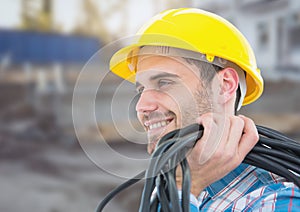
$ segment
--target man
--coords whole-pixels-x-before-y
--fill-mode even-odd
[[[293,183],[287,182],[281,177],[261,169],[242,163],[245,157],[258,141],[258,135],[255,125],[251,119],[241,115],[236,115],[237,110],[243,105],[249,104],[259,98],[263,90],[263,82],[252,49],[242,34],[231,24],[217,15],[198,9],[177,9],[166,11],[152,18],[137,34],[137,41],[119,51],[112,57],[110,67],[113,72],[125,79],[135,83],[137,91],[140,95],[136,108],[138,119],[147,131],[148,139],[148,153],[153,153],[160,138],[168,132],[197,122],[204,127],[204,133],[202,137],[196,144],[188,156],[188,160],[191,172],[191,211],[257,211],[272,211],[276,210],[293,211],[300,209],[300,190]],[[180,192],[181,179],[179,170],[176,181]]]

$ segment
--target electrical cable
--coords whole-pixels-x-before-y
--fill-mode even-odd
[[[146,174],[146,181],[142,198],[139,211],[147,212],[150,211],[147,196],[150,196],[153,190],[150,193],[149,186],[147,186],[147,182],[151,182],[151,177],[158,173],[165,165],[170,158],[176,155],[178,161],[182,161],[186,156],[189,149],[191,149],[197,140],[202,137],[203,127],[197,124],[194,124],[177,131],[177,133],[173,136],[176,138],[172,138],[166,141],[162,138],[159,143],[158,148],[154,153],[158,152],[161,156],[161,150],[165,147],[163,146],[168,146],[168,150],[160,158],[154,157],[150,164],[148,171]],[[174,144],[170,148],[170,142]],[[170,204],[167,203],[168,206],[171,207]],[[179,211],[175,209],[174,209],[173,211]],[[161,203],[166,201],[160,201]],[[174,166],[170,168],[175,168]],[[167,169],[163,171],[168,171]],[[176,136],[180,135],[181,137]],[[176,175],[174,178],[176,179]],[[162,205],[164,204],[159,204]]]
[[[142,171],[142,172],[138,174],[134,177],[125,182],[113,190],[108,194],[106,196],[100,203],[97,207],[96,210],[98,212],[102,211],[103,209],[109,201],[110,201],[121,191],[127,188],[141,180],[144,176],[146,171]]]
[[[182,172],[183,178],[182,188],[186,188],[184,189],[182,189],[182,207],[183,211],[187,211],[189,209],[190,205],[190,190],[191,186],[190,181],[191,183],[190,171],[187,160],[185,158],[181,163]]]
[[[172,168],[170,171],[165,174],[166,176],[167,174],[167,185],[168,191],[170,198],[170,204],[172,211],[175,211],[182,212],[181,208],[178,201],[179,197],[177,188],[176,183],[176,179],[172,176],[176,176],[176,168]],[[176,167],[177,165],[176,157],[173,157],[175,158],[169,160],[169,162],[168,166],[171,167]]]
[[[202,136],[204,130],[202,126],[197,124],[193,124],[184,128],[175,130],[162,137],[158,143],[156,149],[152,155],[148,169],[133,177],[109,193],[101,203],[97,207],[96,212],[100,212],[111,199],[123,190],[134,184],[145,177],[145,182],[140,205],[139,212],[170,211],[189,212],[190,183],[191,182],[189,166],[186,157],[188,153]],[[245,158],[243,162],[266,170],[283,177],[300,187],[300,144],[294,140],[275,130],[262,126],[256,125],[259,135],[259,141]],[[182,188],[181,197],[179,197],[176,182],[176,167],[181,166],[182,176]],[[153,195],[156,186],[157,192]]]

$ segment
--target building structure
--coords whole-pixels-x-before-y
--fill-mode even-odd
[[[285,78],[292,80],[300,80],[300,2],[297,0],[230,0],[226,1],[214,0],[208,1],[194,1],[194,6],[214,12],[222,16],[230,21],[239,28],[242,33],[246,36],[254,50],[256,58],[263,75],[266,80],[279,80]]]

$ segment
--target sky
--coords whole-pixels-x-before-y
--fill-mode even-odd
[[[128,20],[121,20],[120,15],[116,12],[112,12],[110,16],[104,22],[107,26],[111,32],[121,24],[126,24],[128,30],[127,31],[128,35],[132,34],[148,19],[153,16],[154,12],[151,0],[128,0],[128,4],[124,8],[128,15]],[[68,32],[72,30],[77,22],[79,21],[80,14],[81,0],[53,0],[54,22],[62,26],[64,32]],[[21,0],[1,0],[2,5],[0,8],[0,28],[15,28],[20,26],[21,20]],[[114,2],[119,2],[120,0],[115,1],[97,0],[98,6],[100,11],[105,11],[108,7],[107,5],[111,4]]]
[[[15,26],[20,23],[19,16],[21,11],[20,8],[20,0],[13,0],[15,1],[9,0],[1,0],[2,4],[0,8],[0,27],[3,28],[11,28]]]

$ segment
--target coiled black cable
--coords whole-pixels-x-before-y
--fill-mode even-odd
[[[145,182],[140,205],[139,212],[151,212],[158,211],[160,206],[161,211],[174,211],[185,212],[189,211],[190,179],[189,167],[186,158],[188,151],[194,146],[195,142],[201,138],[203,133],[203,127],[197,124],[194,124],[182,129],[175,130],[165,135],[159,142],[155,151],[152,155],[149,168],[121,185],[108,194],[102,202],[97,207],[96,212],[100,212],[111,199],[120,192],[137,182],[143,177],[145,177]],[[259,141],[246,157],[243,162],[266,170],[281,176],[294,183],[300,188],[300,144],[292,139],[279,132],[269,128],[256,125],[259,135]],[[178,195],[176,181],[176,167],[181,165],[182,173],[182,194],[180,198]],[[157,190],[155,196],[150,199],[156,186]]]

